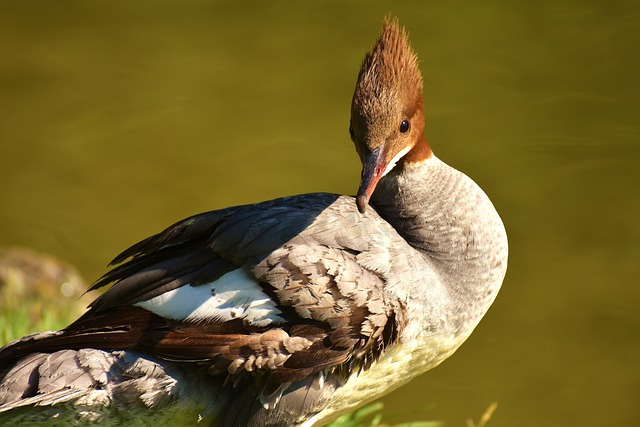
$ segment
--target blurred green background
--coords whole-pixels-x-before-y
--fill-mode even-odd
[[[424,73],[428,139],[439,157],[473,177],[491,197],[506,223],[512,248],[508,276],[495,304],[469,341],[443,365],[384,398],[388,423],[435,418],[450,426],[464,426],[467,418],[477,418],[493,400],[499,404],[489,426],[628,426],[640,420],[640,326],[639,308],[640,235],[640,3],[636,0],[546,0],[531,2],[354,1],[258,2],[166,1],[24,1],[0,2],[0,244],[25,246],[54,255],[76,266],[89,283],[103,273],[107,262],[127,246],[190,214],[302,192],[325,191],[352,194],[358,188],[359,164],[348,136],[349,105],[360,62],[378,34],[383,15],[395,14],[408,29]]]

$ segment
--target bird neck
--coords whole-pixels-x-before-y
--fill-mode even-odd
[[[450,313],[449,323],[453,322],[456,331],[463,329],[465,335],[471,332],[492,303],[499,289],[506,271],[507,257],[507,238],[503,224],[490,200],[473,180],[433,156],[419,162],[402,164],[382,179],[372,197],[372,205],[381,216],[392,225],[403,238],[423,256],[425,269],[435,273],[430,280],[444,289],[450,295],[444,312]]]

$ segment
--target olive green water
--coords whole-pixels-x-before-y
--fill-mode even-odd
[[[88,281],[98,277],[115,253],[186,215],[225,206],[311,191],[356,192],[360,166],[348,137],[349,103],[361,58],[376,36],[383,16],[391,11],[409,30],[425,76],[427,135],[439,157],[469,174],[487,191],[503,217],[510,235],[511,255],[509,273],[495,305],[468,342],[442,366],[384,398],[387,422],[436,418],[451,426],[464,426],[467,418],[477,418],[493,400],[500,406],[488,426],[635,426],[640,418],[640,318],[638,314],[640,288],[640,2],[551,0],[534,2],[258,2],[247,4],[227,2],[105,1],[0,1],[0,245],[21,245],[52,253],[78,266]]]

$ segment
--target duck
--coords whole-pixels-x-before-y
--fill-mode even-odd
[[[436,157],[425,137],[423,78],[406,30],[394,18],[386,17],[379,36],[361,64],[351,105],[349,133],[362,164],[361,179],[356,196],[321,193],[303,194],[197,214],[176,223],[122,252],[89,290],[107,288],[74,323],[59,331],[40,332],[18,339],[0,349],[0,425],[98,424],[111,426],[135,421],[136,425],[318,426],[381,396],[433,368],[453,354],[470,335],[496,298],[507,269],[508,245],[504,224],[488,196],[473,180]]]

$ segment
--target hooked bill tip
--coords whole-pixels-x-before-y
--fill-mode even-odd
[[[364,213],[368,205],[369,199],[366,195],[362,194],[357,196],[356,200],[356,204],[360,213]]]

